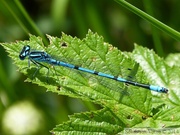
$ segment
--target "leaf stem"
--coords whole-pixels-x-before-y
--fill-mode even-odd
[[[139,16],[144,19],[151,23],[152,25],[159,29],[168,34],[173,38],[179,41],[180,41],[180,33],[177,31],[166,25],[158,20],[151,16],[139,9],[129,3],[124,0],[115,0],[115,1],[131,11]]]

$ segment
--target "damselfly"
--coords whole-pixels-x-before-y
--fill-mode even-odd
[[[81,67],[71,64],[61,61],[57,60],[53,58],[47,53],[43,51],[31,51],[31,47],[28,45],[25,45],[19,55],[19,58],[22,60],[24,60],[27,56],[29,60],[28,64],[29,63],[30,65],[30,61],[34,63],[38,68],[35,72],[36,75],[36,73],[41,66],[47,68],[49,74],[49,68],[41,63],[44,63],[42,62],[52,65],[61,66],[69,68],[78,70],[84,72],[85,72],[96,75],[107,78],[111,79],[128,84],[141,87],[154,91],[163,93],[167,93],[168,91],[168,89],[163,87],[152,85],[140,83],[133,81],[129,80],[119,77],[118,77],[108,74],[102,72],[98,72],[94,70],[89,69]]]

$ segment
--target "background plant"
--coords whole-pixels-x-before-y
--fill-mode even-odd
[[[161,56],[167,56],[168,53],[173,52],[179,52],[179,41],[175,40],[167,34],[152,27],[149,23],[130,12],[127,9],[120,6],[114,1],[86,1],[72,2],[60,1],[52,1],[29,3],[21,3],[18,1],[1,1],[1,42],[5,42],[28,39],[29,37],[28,33],[38,35],[42,37],[45,44],[49,44],[43,33],[60,37],[62,31],[69,34],[69,35],[76,36],[82,39],[86,35],[89,28],[94,31],[103,36],[105,40],[122,50],[130,51],[134,46],[134,42],[152,48]],[[26,100],[30,101],[43,112],[43,114],[47,120],[45,126],[44,130],[39,131],[45,133],[46,133],[56,125],[63,121],[67,120],[67,114],[88,110],[95,110],[100,107],[87,102],[82,102],[81,100],[77,100],[63,96],[57,96],[56,94],[48,93],[44,93],[44,88],[22,82],[27,77],[23,76],[20,76],[16,69],[1,46],[0,68],[1,76],[0,82],[1,84],[0,88],[1,90],[1,116],[6,109],[15,103]],[[133,1],[129,1],[130,3],[147,12],[178,31],[179,18],[177,18],[179,1],[165,1],[152,1],[152,3],[148,3],[148,1],[144,1],[141,3]],[[26,11],[32,19],[28,18]],[[167,9],[170,12],[166,13]]]

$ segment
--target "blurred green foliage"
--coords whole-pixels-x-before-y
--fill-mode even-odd
[[[0,0],[0,42],[14,42],[17,40],[25,40],[29,38],[28,33],[42,37],[45,44],[48,45],[48,41],[44,35],[47,34],[59,37],[61,36],[61,32],[80,38],[84,38],[89,29],[103,36],[106,41],[122,50],[131,51],[133,50],[135,41],[137,43],[154,49],[159,55],[164,57],[173,52],[179,52],[180,50],[179,46],[180,42],[173,39],[168,35],[154,28],[146,21],[131,12],[114,1],[104,0],[94,1],[96,0],[80,0],[76,1],[58,0],[42,0],[22,1]],[[44,130],[38,132],[42,134],[49,134],[48,132],[56,125],[68,119],[67,115],[77,112],[88,110],[93,110],[99,108],[90,103],[77,100],[63,96],[58,96],[55,94],[49,92],[45,94],[45,89],[29,83],[23,83],[26,77],[17,72],[15,66],[10,58],[9,59],[4,49],[0,45],[0,101],[0,121],[2,120],[4,112],[15,103],[28,100],[32,102],[35,106],[43,112],[45,117],[45,126]],[[146,0],[140,1],[128,0],[128,2],[151,15],[171,27],[180,32],[180,20],[179,16],[180,12],[179,8],[180,4],[180,0]],[[3,131],[0,128],[0,133]],[[154,47],[156,43],[158,46]],[[155,30],[155,36],[153,35]]]

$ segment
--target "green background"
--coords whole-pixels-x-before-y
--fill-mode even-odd
[[[146,21],[141,18],[120,5],[114,1],[104,0],[78,0],[74,1],[62,0],[44,0],[22,1],[0,0],[0,42],[14,42],[18,40],[29,40],[29,33],[38,36],[45,37],[45,34],[60,37],[62,32],[72,36],[75,36],[81,39],[85,37],[89,29],[103,36],[105,41],[117,47],[123,51],[132,51],[134,47],[134,42],[139,44],[155,50],[158,55],[165,58],[169,53],[180,52],[179,42],[174,39],[165,33],[153,27]],[[0,45],[0,117],[1,125],[4,115],[9,108],[17,104],[22,103],[27,101],[34,105],[34,107],[38,109],[44,120],[41,128],[33,134],[49,134],[49,131],[58,124],[68,120],[68,115],[78,112],[98,109],[100,107],[87,102],[59,95],[48,92],[46,94],[46,89],[30,83],[23,83],[27,76],[24,76],[18,72],[16,67],[8,56],[4,49]],[[180,0],[145,0],[139,1],[129,0],[128,2],[151,15],[157,19],[178,31],[180,31],[180,17],[179,19],[180,11],[179,9],[180,5]],[[0,134],[6,132],[2,129],[3,125],[0,129]],[[47,45],[46,39],[44,37],[44,43]],[[30,16],[29,20],[25,12]],[[26,10],[24,12],[21,6]]]

